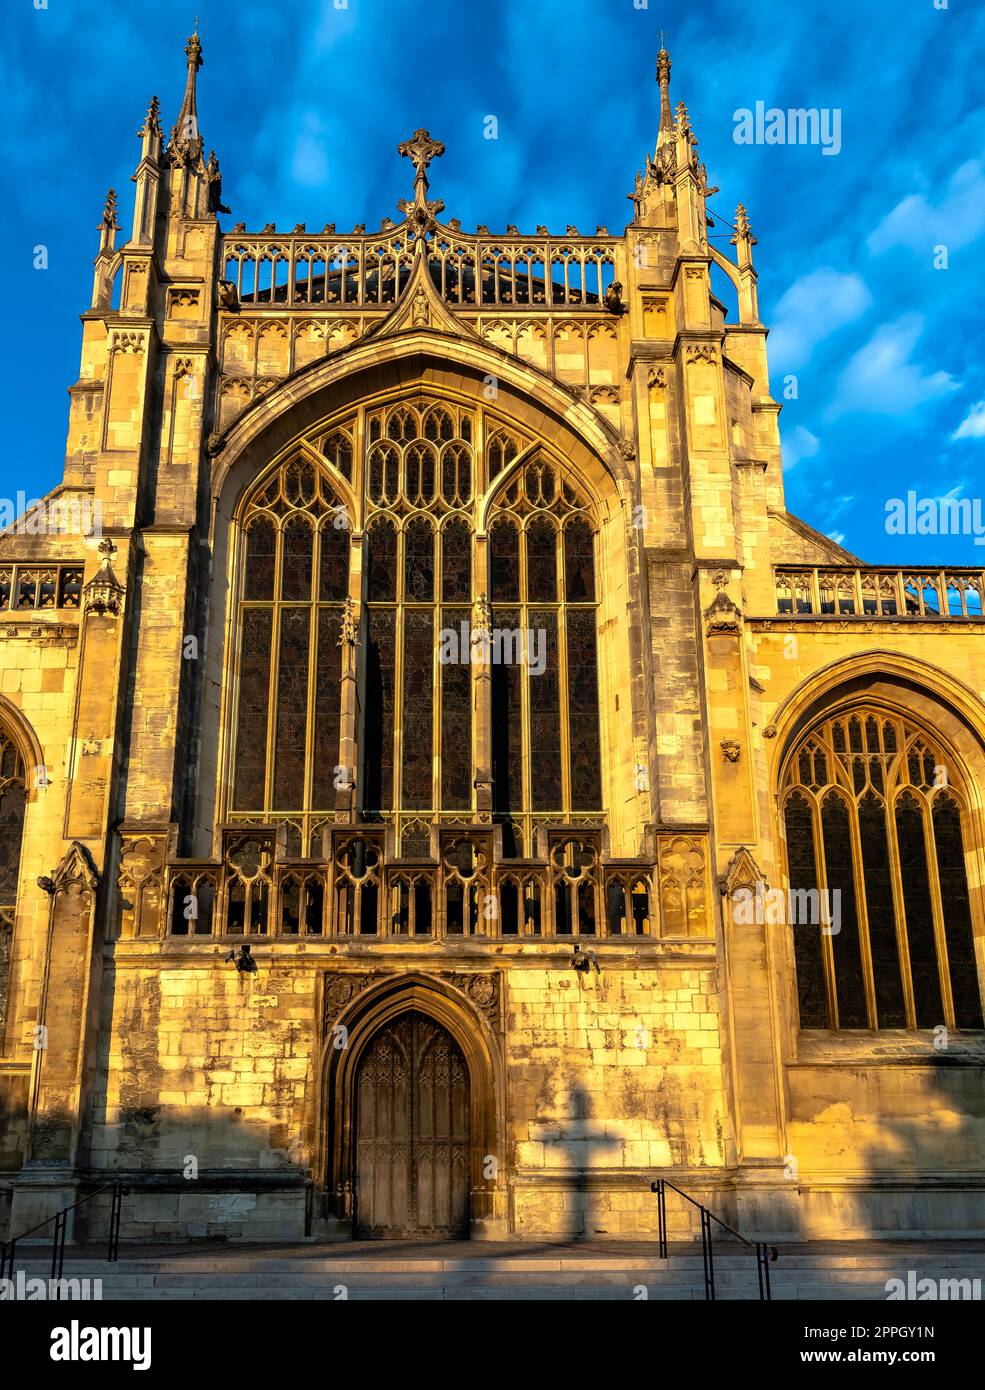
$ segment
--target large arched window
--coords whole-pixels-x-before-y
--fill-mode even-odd
[[[6,1019],[10,965],[26,800],[26,780],[23,759],[12,741],[0,730],[0,1036]]]
[[[798,742],[784,768],[781,805],[784,824],[801,1028],[977,1028],[983,1027],[981,992],[975,958],[971,901],[965,863],[967,805],[953,757],[909,720],[876,707],[862,707],[826,719]]]
[[[265,478],[248,502],[244,518],[243,561],[240,567],[239,675],[232,805],[235,820],[275,819],[288,827],[288,844],[295,854],[318,853],[318,829],[334,806],[340,725],[341,626],[348,592],[351,519],[324,471],[304,459],[293,459]]]
[[[492,668],[493,812],[504,827],[504,852],[511,856],[534,855],[537,824],[576,819],[601,810],[601,783],[597,649],[597,589],[594,534],[587,503],[573,484],[550,462],[538,456],[521,467],[498,493],[489,530],[493,635],[501,634],[499,661],[494,647]]]
[[[421,401],[374,412],[368,418],[365,487],[367,513],[365,578],[366,638],[362,795],[363,814],[370,819],[385,817],[395,822],[398,850],[404,857],[428,857],[430,822],[441,814],[450,819],[469,817],[473,803],[472,682],[468,633],[471,622],[475,469],[473,450],[474,426],[470,412],[447,405]],[[447,632],[455,635],[454,644],[442,639]]]
[[[398,401],[367,405],[343,423],[330,422],[300,451],[262,477],[246,497],[239,519],[235,675],[231,705],[231,771],[225,785],[224,818],[233,824],[286,826],[288,856],[319,856],[322,828],[335,822],[343,713],[358,743],[357,817],[391,825],[398,857],[429,859],[432,825],[474,820],[476,718],[486,718],[491,693],[494,816],[504,827],[504,852],[511,858],[537,854],[536,829],[553,823],[600,825],[602,812],[596,635],[598,598],[592,513],[587,497],[561,462],[531,452],[531,441],[517,427],[476,406],[416,393]],[[344,658],[340,643],[350,590],[350,528],[361,541],[361,591],[355,688],[340,689]],[[489,573],[476,574],[476,521],[491,483],[496,490],[489,531]],[[509,470],[522,451],[527,460],[517,473]],[[340,501],[343,493],[356,508],[351,518]]]

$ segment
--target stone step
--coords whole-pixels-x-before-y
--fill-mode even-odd
[[[358,1247],[267,1247],[138,1249],[111,1265],[82,1246],[67,1251],[62,1277],[100,1279],[104,1300],[337,1301],[340,1284],[350,1300],[486,1301],[495,1300],[583,1300],[634,1301],[643,1285],[649,1298],[665,1300],[703,1300],[705,1296],[701,1246],[672,1245],[669,1260],[660,1260],[653,1247],[540,1250],[528,1253],[514,1245],[488,1248],[457,1246],[444,1255],[433,1246],[417,1254],[412,1247],[392,1251],[366,1244]],[[774,1300],[887,1300],[886,1281],[905,1277],[912,1269],[917,1278],[985,1280],[985,1244],[974,1243],[792,1246],[769,1266]],[[757,1300],[760,1294],[754,1252],[723,1245],[715,1251],[715,1291],[719,1301]],[[19,1249],[17,1267],[28,1277],[48,1279],[50,1266],[49,1252],[38,1246]]]
[[[77,1276],[113,1273],[132,1275],[173,1275],[180,1278],[225,1274],[243,1278],[269,1276],[329,1278],[336,1275],[369,1276],[392,1273],[416,1277],[428,1275],[481,1275],[488,1272],[541,1276],[553,1272],[624,1277],[631,1273],[657,1275],[669,1267],[701,1274],[704,1262],[700,1254],[684,1256],[672,1254],[668,1262],[650,1257],[570,1258],[506,1257],[502,1259],[405,1260],[401,1258],[277,1259],[233,1257],[226,1259],[193,1255],[181,1259],[129,1260],[124,1254],[115,1265],[102,1260],[65,1258],[64,1271]],[[980,1255],[919,1257],[905,1252],[890,1257],[868,1258],[837,1258],[784,1255],[770,1265],[771,1275],[816,1272],[863,1275],[915,1270],[918,1275],[976,1275],[985,1278],[985,1251]],[[741,1257],[714,1252],[715,1274],[755,1272],[756,1262],[753,1253]],[[16,1266],[42,1276],[50,1267],[50,1255],[22,1258],[18,1250]]]
[[[487,1283],[537,1284],[549,1280],[575,1284],[584,1283],[625,1285],[634,1283],[703,1278],[703,1268],[684,1267],[672,1260],[668,1264],[641,1270],[596,1270],[574,1269],[526,1270],[410,1271],[393,1266],[381,1270],[291,1271],[249,1270],[187,1271],[131,1271],[119,1266],[104,1266],[83,1271],[65,1264],[63,1277],[98,1278],[119,1287],[162,1287],[235,1286],[265,1289],[287,1286],[308,1287],[327,1286],[335,1282],[371,1287],[383,1281],[401,1284],[472,1286]],[[876,1285],[891,1277],[900,1277],[901,1266],[887,1266],[881,1270],[802,1270],[770,1266],[770,1280],[775,1285],[783,1282]],[[716,1261],[714,1272],[716,1282],[723,1285],[758,1282],[755,1265],[745,1269],[721,1268]],[[985,1278],[980,1265],[976,1270],[925,1270],[917,1277]],[[30,1277],[48,1277],[51,1267],[17,1265]]]
[[[103,1271],[92,1276],[101,1279],[103,1300],[300,1300],[337,1301],[340,1284],[349,1299],[411,1298],[437,1300],[560,1298],[591,1298],[633,1301],[641,1284],[651,1299],[704,1299],[703,1272],[675,1267],[672,1261],[668,1269],[601,1274],[581,1271],[502,1272],[410,1274],[392,1269],[371,1274],[346,1272],[331,1276],[250,1274],[238,1275],[232,1271],[210,1274],[129,1274]],[[875,1275],[858,1271],[771,1271],[771,1293],[775,1301],[814,1299],[886,1301],[886,1279],[900,1277],[899,1267],[887,1268]],[[755,1271],[744,1272],[715,1270],[716,1295],[722,1301],[759,1298],[758,1280]],[[48,1278],[48,1268],[25,1271],[30,1277]],[[65,1268],[63,1278],[87,1277]],[[935,1278],[963,1276],[935,1274]]]
[[[472,1287],[450,1286],[426,1287],[380,1283],[372,1287],[347,1289],[347,1301],[381,1301],[393,1299],[409,1299],[421,1301],[446,1301],[560,1299],[581,1299],[615,1301],[638,1301],[635,1290],[629,1287],[543,1283],[519,1286],[514,1284]],[[258,1294],[255,1288],[232,1287],[160,1288],[117,1289],[103,1285],[103,1298],[107,1301],[257,1301]],[[834,1289],[830,1284],[797,1284],[772,1290],[773,1301],[885,1301],[885,1295],[881,1287],[871,1288],[863,1286]],[[319,1288],[283,1287],[263,1292],[263,1301],[340,1301],[330,1286]],[[705,1297],[703,1284],[678,1282],[647,1286],[649,1300],[674,1300],[703,1301]],[[716,1282],[717,1301],[758,1301],[758,1286],[723,1287]]]

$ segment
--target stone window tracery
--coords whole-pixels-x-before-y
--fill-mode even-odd
[[[476,473],[472,443],[474,427],[470,412],[456,407],[422,401],[372,412],[367,422],[368,451],[366,475],[366,667],[362,810],[368,818],[394,818],[402,854],[421,850],[419,823],[441,813],[470,814],[473,802],[472,676],[467,634],[471,620],[473,548],[472,507]],[[454,650],[442,639],[445,633],[455,634]]]
[[[358,419],[325,428],[255,485],[241,512],[235,683],[227,819],[240,826],[285,826],[288,858],[320,856],[322,831],[337,819],[343,709],[341,638],[348,622],[360,648],[352,670],[358,681],[352,717],[357,742],[355,812],[361,821],[390,823],[398,857],[429,860],[431,825],[475,818],[476,670],[490,667],[494,817],[504,826],[504,852],[511,858],[536,855],[536,829],[563,822],[598,827],[601,814],[595,531],[588,497],[559,463],[534,452],[518,473],[508,469],[530,442],[494,417],[447,400],[418,395],[365,410]],[[491,513],[487,574],[476,577],[476,512],[492,477],[498,490]],[[350,589],[350,525],[362,535],[360,612]],[[347,516],[342,485],[319,454],[356,488],[356,517]],[[316,916],[300,884],[290,920]]]
[[[941,743],[905,717],[864,706],[826,719],[799,742],[788,760],[782,785],[781,808],[784,828],[801,1028],[982,1028],[981,994],[975,959],[973,919],[965,859],[967,806],[954,760]],[[819,913],[810,914],[811,902],[819,903]]]
[[[237,813],[289,813],[306,853],[319,815],[334,807],[340,724],[341,634],[349,581],[350,519],[326,472],[307,459],[294,458],[263,480],[248,502],[244,520],[241,579],[238,707],[231,808]]]
[[[25,769],[22,757],[12,741],[0,730],[0,1035],[6,1018],[13,931],[15,918],[27,790]]]
[[[537,455],[509,479],[497,496],[490,525],[490,592],[493,632],[521,634],[522,659],[492,661],[493,812],[504,825],[504,853],[520,856],[534,854],[536,826],[601,810],[595,539],[587,500],[553,463]]]

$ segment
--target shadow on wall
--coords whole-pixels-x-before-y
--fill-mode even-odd
[[[275,1123],[249,1121],[239,1107],[225,1114],[208,1107],[158,1106],[120,1110],[118,1120],[93,1134],[94,1174],[105,1173],[106,1182],[119,1174],[124,1184],[121,1230],[123,1239],[150,1242],[200,1240],[298,1240],[304,1237],[310,1202],[310,1180],[287,1148],[273,1147],[279,1128]],[[108,1195],[94,1199],[77,1234],[83,1240],[101,1239],[108,1230],[110,1199]],[[101,1138],[113,1146],[103,1149],[96,1147]]]
[[[548,1097],[539,1108],[542,1118],[530,1126],[531,1139],[543,1145],[545,1160],[545,1192],[541,1220],[544,1229],[531,1231],[558,1241],[584,1240],[620,1233],[612,1202],[610,1172],[621,1171],[626,1138],[616,1132],[619,1124],[593,1115],[596,1104],[591,1093],[581,1084],[568,1081],[563,1067],[552,1079]]]
[[[803,1239],[952,1239],[985,1237],[985,1049],[981,1037],[951,1039],[952,1052],[935,1052],[932,1033],[880,1035],[881,1057],[840,1065],[798,1066],[790,1071],[792,1122],[788,1130],[800,1192]]]
[[[122,1238],[152,1241],[183,1239],[299,1239],[304,1235],[308,1180],[303,1125],[291,1084],[260,1086],[253,1074],[223,1050],[231,1038],[243,1040],[242,998],[218,996],[212,1003],[217,1042],[211,1048],[204,1042],[190,1057],[178,1051],[187,1031],[161,1031],[162,1018],[180,1021],[181,1011],[162,1007],[160,975],[148,975],[126,991],[123,1013],[114,1020],[119,982],[112,968],[103,977],[101,1021],[82,1164],[95,1174],[121,1175],[128,1190],[123,1200]],[[81,1238],[100,1238],[108,1226],[109,1198],[100,1197],[88,1207]],[[196,1104],[182,1102],[182,1093],[194,1093]],[[246,989],[250,977],[238,977]]]

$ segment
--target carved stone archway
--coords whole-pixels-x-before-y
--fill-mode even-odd
[[[462,1053],[468,1066],[470,1101],[469,1169],[470,1236],[475,1239],[502,1239],[508,1234],[506,1174],[505,1088],[502,1055],[502,1005],[500,972],[434,974],[339,971],[326,977],[324,999],[325,1036],[321,1088],[322,1105],[317,1171],[324,1186],[326,1216],[337,1237],[351,1235],[354,1211],[356,1083],[362,1058],[379,1031],[406,1013],[422,1014],[447,1030]]]

